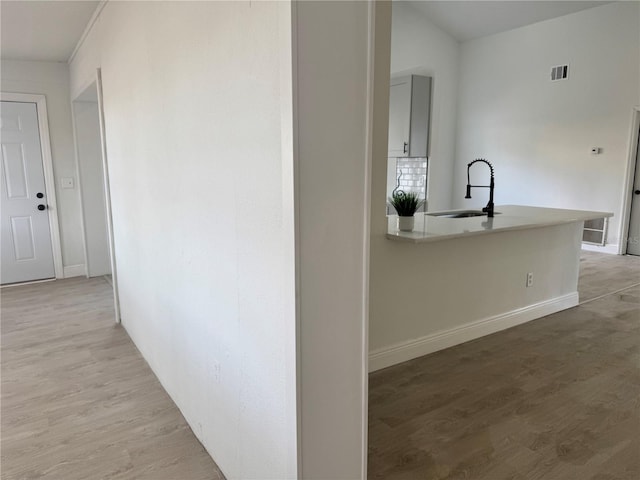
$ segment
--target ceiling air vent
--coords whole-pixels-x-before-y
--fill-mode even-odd
[[[556,66],[551,68],[551,80],[554,81],[566,79],[568,76],[568,70],[569,66],[567,65],[559,65],[561,66]]]

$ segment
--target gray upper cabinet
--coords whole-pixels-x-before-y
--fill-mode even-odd
[[[418,75],[410,75],[391,79],[389,119],[389,142],[388,151],[389,157],[428,157],[429,147],[429,133],[430,111],[432,78]]]

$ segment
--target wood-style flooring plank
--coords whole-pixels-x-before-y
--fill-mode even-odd
[[[589,264],[581,276],[581,292],[594,300],[574,308],[507,330],[370,374],[369,421],[369,479],[573,480],[638,480],[640,476],[640,286],[634,286],[613,294],[605,294],[637,283],[640,264],[637,258],[588,253],[582,257]]]
[[[580,260],[580,274],[579,291],[580,301],[582,302],[635,285],[640,284],[640,256],[626,256],[605,254],[589,251],[581,251]]]
[[[162,387],[123,329],[114,324],[112,288],[101,276],[93,279],[79,278],[1,289],[2,350],[1,463],[3,480],[34,479],[71,480],[115,479],[182,480],[208,480],[225,478],[196,438],[179,411]]]

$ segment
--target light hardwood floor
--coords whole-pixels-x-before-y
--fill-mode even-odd
[[[640,284],[640,257],[634,256],[607,255],[588,251],[581,251],[579,290],[580,302],[583,303],[607,294],[626,288]]]
[[[531,480],[608,480],[640,478],[639,408],[640,404],[640,378],[638,367],[640,289],[636,287],[522,326],[372,374],[370,405],[370,478],[408,479]],[[80,278],[2,289],[2,347],[1,464],[3,480],[26,479],[79,480],[110,479],[193,480],[223,478],[122,328],[114,325],[111,288],[103,278]],[[639,282],[640,263],[621,262],[622,257],[584,254],[580,296],[589,299]]]
[[[1,411],[1,467],[3,480],[32,479],[71,480],[118,479],[178,480],[208,480],[225,478],[195,437],[177,408],[165,392],[123,329],[114,324],[111,287],[103,277],[91,279],[79,278],[1,289],[2,398]]]
[[[465,479],[476,480],[640,480],[640,285],[640,258],[586,253],[582,256],[581,294],[589,301],[577,307],[501,332],[370,374],[369,425],[369,478],[441,480]]]

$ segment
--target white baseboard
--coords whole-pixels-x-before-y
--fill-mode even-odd
[[[23,282],[15,283],[0,285],[0,289],[29,285],[48,282],[54,281],[57,279],[55,278],[51,278],[47,279],[38,280]]]
[[[77,265],[64,266],[63,270],[64,278],[67,278],[81,276],[86,276],[86,270],[84,264],[80,264]]]
[[[582,243],[581,249],[587,251],[600,252],[598,253],[617,254],[619,253],[618,248],[620,247],[616,244],[607,244],[603,246]]]
[[[372,351],[369,355],[369,372],[375,371],[472,340],[558,312],[579,305],[578,291],[572,293],[498,315],[468,323],[464,325],[411,340],[398,343]]]

